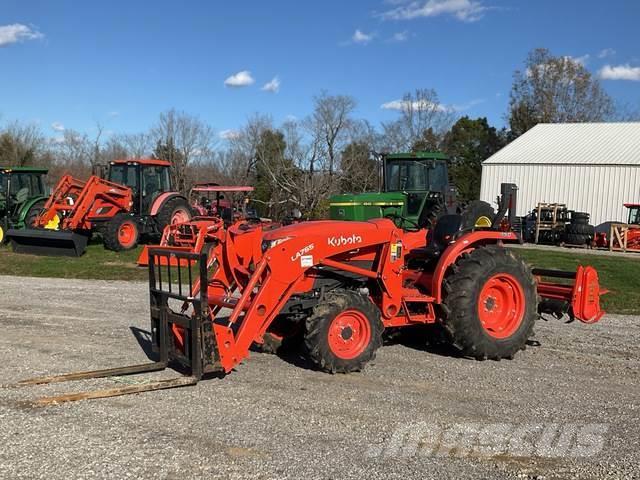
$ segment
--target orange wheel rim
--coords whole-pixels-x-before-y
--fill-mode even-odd
[[[503,339],[507,338],[517,331],[521,324],[525,313],[525,294],[520,282],[512,275],[501,273],[489,278],[483,286],[478,299],[478,310],[479,318],[483,328],[488,335],[498,339]]]
[[[123,247],[127,248],[133,246],[135,243],[137,235],[137,231],[135,225],[129,222],[124,222],[120,227],[118,231],[118,238],[119,242]]]
[[[355,358],[362,354],[366,350],[371,338],[371,328],[367,317],[361,311],[350,309],[341,313],[334,318],[329,327],[328,338],[329,347],[336,357],[347,360]]]

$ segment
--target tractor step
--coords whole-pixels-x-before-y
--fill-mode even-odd
[[[65,256],[78,257],[82,255],[86,248],[90,235],[71,231],[62,231],[43,229],[11,229],[7,231],[7,237],[10,239],[13,251],[17,253],[52,256]]]

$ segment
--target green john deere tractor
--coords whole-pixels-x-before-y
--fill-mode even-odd
[[[487,202],[473,201],[465,205],[458,202],[456,189],[449,182],[447,164],[447,156],[439,152],[417,152],[413,153],[395,153],[382,155],[382,187],[380,192],[335,195],[330,198],[330,218],[336,220],[347,220],[358,221],[386,217],[394,219],[398,226],[409,229],[425,228],[433,225],[440,215],[456,213],[462,214],[463,228],[482,227],[490,227],[495,214],[494,210]]]
[[[32,224],[46,203],[47,199],[44,177],[47,173],[47,169],[27,167],[0,167],[0,244],[6,243],[6,231],[10,228],[23,228]]]

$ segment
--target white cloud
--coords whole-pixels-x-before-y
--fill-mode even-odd
[[[120,114],[120,112],[116,111],[110,111],[109,113],[108,111],[108,116],[113,118],[114,117],[118,117]]]
[[[63,132],[65,129],[64,125],[62,123],[58,122],[54,122],[51,124],[51,128],[55,131],[59,132]]]
[[[383,19],[394,20],[410,20],[418,18],[433,17],[443,15],[450,15],[461,21],[468,22],[473,22],[482,18],[488,7],[484,6],[480,0],[425,0],[420,1],[412,1],[408,4],[399,6],[385,12],[380,15]]]
[[[606,58],[612,56],[616,54],[616,52],[614,49],[610,48],[606,48],[602,50],[597,54],[598,59],[599,58]]]
[[[9,25],[0,26],[0,47],[4,47],[9,45],[27,40],[31,40],[43,38],[44,35],[28,26],[21,24],[11,24]]]
[[[221,139],[227,140],[231,140],[239,138],[240,134],[240,132],[230,129],[226,129],[228,130],[223,130],[219,132],[219,135]]]
[[[614,66],[606,65],[600,69],[598,73],[600,78],[610,80],[621,80],[640,81],[640,67],[633,67],[628,64]]]
[[[358,44],[365,45],[372,41],[375,35],[371,34],[367,34],[358,29],[357,28],[352,37],[352,42]]]
[[[225,86],[237,88],[244,87],[252,85],[255,81],[251,75],[250,71],[244,70],[228,77],[224,82]]]
[[[434,104],[425,100],[409,102],[405,100],[395,100],[382,104],[380,108],[387,110],[393,110],[402,111],[408,108],[411,108],[415,110],[435,110],[439,112],[454,112],[468,110],[474,106],[485,102],[485,99],[474,99],[466,103],[462,104],[445,105],[441,104]]]
[[[391,38],[391,41],[396,42],[404,42],[408,40],[410,35],[408,31],[404,31],[395,33]]]
[[[279,78],[276,76],[262,87],[261,90],[266,91],[272,93],[276,93],[278,92],[280,88],[280,83],[281,85]]]
[[[406,100],[392,100],[394,101],[387,102],[381,105],[381,108],[387,110],[396,110],[400,111],[404,110],[408,108],[412,108],[415,110],[425,110],[434,109],[438,111],[445,112],[450,110],[445,106],[440,104],[436,105],[430,102],[424,101],[416,101],[410,102]]]

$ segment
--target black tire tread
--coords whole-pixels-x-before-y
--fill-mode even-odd
[[[462,228],[467,229],[474,228],[476,222],[479,217],[484,216],[488,217],[492,222],[496,214],[496,212],[488,202],[477,200],[475,200],[468,203],[464,208],[462,212]]]
[[[43,209],[46,202],[44,199],[36,202],[30,207],[26,214],[25,219],[25,226],[28,228],[32,227],[36,219]]]
[[[182,197],[173,197],[166,201],[161,207],[156,216],[156,221],[158,225],[159,232],[161,233],[168,224],[170,224],[174,213],[177,208],[183,208],[190,213],[191,218],[193,219],[194,213],[186,199]]]
[[[124,213],[120,213],[116,215],[102,227],[101,232],[103,239],[103,243],[106,249],[118,252],[126,250],[120,243],[118,239],[118,231],[122,223],[126,220],[132,220],[138,230],[138,238],[135,244],[128,249],[132,249],[136,247],[140,237],[140,232],[137,223],[132,219],[131,215]]]
[[[464,355],[478,360],[512,358],[520,350],[525,350],[528,339],[532,336],[537,313],[538,298],[535,280],[528,266],[510,251],[502,247],[487,246],[478,248],[459,257],[451,271],[444,280],[443,287],[444,298],[441,307],[444,315],[443,326],[448,333],[452,344]],[[485,332],[480,322],[477,312],[477,298],[486,278],[501,271],[506,271],[518,279],[524,289],[526,305],[524,317],[520,326],[514,334],[505,339],[495,339]]]
[[[317,305],[312,313],[306,320],[303,344],[306,355],[320,370],[331,373],[348,373],[362,370],[366,364],[374,359],[378,348],[382,345],[382,336],[384,328],[381,319],[379,309],[366,297],[354,291],[349,290],[337,289],[326,294],[325,300]],[[328,329],[331,322],[336,315],[350,308],[359,310],[365,314],[370,321],[371,333],[371,341],[366,350],[358,357],[348,360],[341,359],[333,355],[328,345]]]

